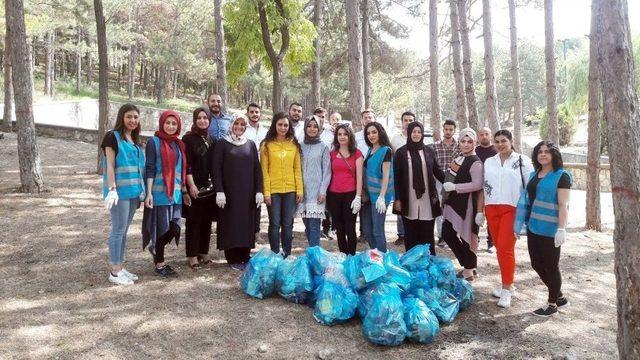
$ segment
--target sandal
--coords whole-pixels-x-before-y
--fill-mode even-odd
[[[210,266],[214,264],[213,260],[209,259],[207,259],[205,260],[202,256],[198,255],[197,257],[200,265],[205,266]]]
[[[189,260],[187,260],[187,265],[194,271],[196,271],[202,268],[202,265],[199,263],[191,264]]]

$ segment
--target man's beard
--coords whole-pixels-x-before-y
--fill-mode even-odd
[[[480,141],[480,145],[484,147],[486,147],[490,146],[491,142],[489,141]]]

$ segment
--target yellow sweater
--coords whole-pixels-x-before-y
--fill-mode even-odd
[[[263,192],[264,196],[268,198],[272,194],[294,192],[298,195],[304,195],[303,188],[301,165],[301,157],[297,147],[291,140],[287,140],[281,141],[275,140],[264,144],[261,148],[261,163],[264,187]]]

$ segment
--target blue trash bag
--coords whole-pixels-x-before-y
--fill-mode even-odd
[[[419,299],[413,297],[409,297],[403,300],[404,310],[404,319],[407,329],[407,338],[412,341],[427,344],[433,342],[440,332],[439,321],[433,312],[428,308],[424,302]]]
[[[456,281],[455,287],[451,294],[455,296],[455,298],[459,301],[460,305],[460,311],[465,310],[470,307],[474,300],[474,290],[471,284],[467,280],[458,278]]]
[[[344,262],[344,272],[350,284],[354,289],[359,290],[363,289],[372,283],[381,281],[387,273],[386,267],[384,266],[383,259],[384,254],[376,249],[370,249],[349,257]]]
[[[430,261],[430,251],[429,249],[430,245],[426,244],[417,245],[412,248],[404,254],[400,259],[400,263],[403,267],[412,272],[413,271],[424,270],[428,269]]]
[[[451,292],[455,288],[455,284],[457,279],[456,274],[455,267],[451,259],[444,257],[436,256],[432,256],[430,260],[429,272],[431,276],[432,282],[432,287],[438,287]]]
[[[335,264],[341,263],[345,260],[345,255],[341,253],[339,254],[335,254],[328,251],[319,246],[307,247],[306,253],[313,275],[323,275],[327,268]]]
[[[240,279],[241,287],[246,294],[259,299],[263,299],[274,293],[275,289],[275,282],[277,270],[280,264],[283,260],[282,256],[273,252],[269,249],[263,248],[254,255],[249,261],[245,270]]]
[[[404,319],[404,307],[399,292],[393,291],[373,294],[372,300],[372,304],[363,321],[363,333],[365,338],[372,343],[387,346],[396,346],[403,343],[407,335],[407,328]]]
[[[433,312],[441,323],[450,324],[456,317],[459,311],[459,303],[454,296],[444,290],[437,288],[433,288],[428,290],[421,289],[417,289],[413,294],[415,297],[423,301],[428,308]]]
[[[400,259],[398,253],[394,251],[388,251],[384,256],[383,260],[384,266],[386,270],[386,274],[383,281],[391,282],[397,284],[401,289],[405,290],[409,288],[411,283],[411,275],[408,270],[403,267],[400,263]]]
[[[355,315],[358,303],[358,296],[352,289],[347,286],[342,285],[329,280],[325,279],[314,292],[315,302],[313,315],[316,321],[325,325],[332,325],[346,322]]]
[[[416,271],[410,273],[411,278],[410,279],[410,284],[407,290],[407,293],[412,293],[416,289],[422,289],[427,290],[432,288],[432,279],[431,275],[428,270],[422,270]]]
[[[278,268],[276,279],[276,292],[288,301],[300,304],[306,303],[314,289],[314,284],[307,256],[303,255],[296,259],[290,256],[282,262]]]
[[[370,310],[373,304],[374,297],[382,295],[393,296],[401,296],[401,290],[397,284],[384,282],[373,284],[365,289],[359,293],[358,310],[359,317],[364,320],[366,316]]]

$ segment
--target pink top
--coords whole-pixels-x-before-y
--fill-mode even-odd
[[[356,153],[345,159],[335,150],[330,152],[332,178],[329,187],[329,191],[336,193],[343,193],[356,191],[356,160],[363,157],[363,156],[360,150],[356,150]]]

